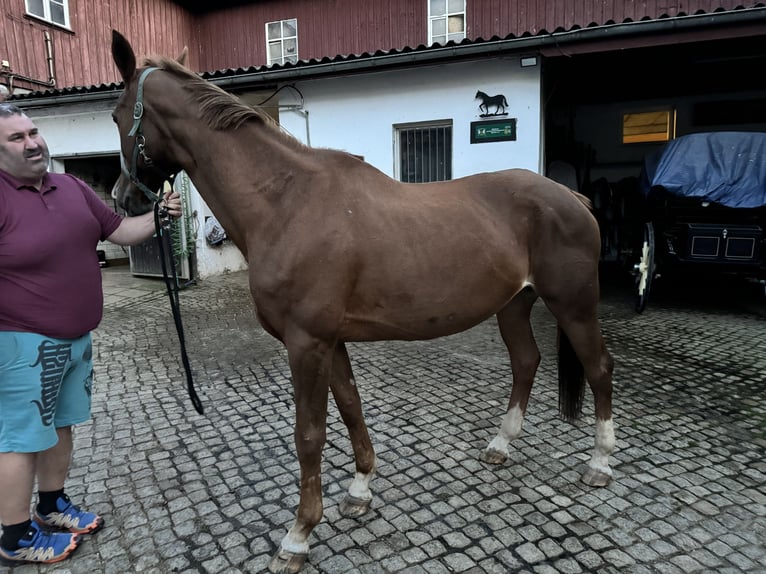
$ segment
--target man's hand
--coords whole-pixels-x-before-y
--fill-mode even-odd
[[[175,191],[171,191],[170,193],[166,194],[160,204],[160,207],[166,210],[168,215],[175,218],[180,218],[182,215],[182,204],[180,195]]]

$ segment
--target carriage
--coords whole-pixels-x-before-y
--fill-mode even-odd
[[[635,281],[635,311],[642,312],[647,304],[655,280],[699,273],[706,277],[725,274],[764,283],[766,273],[766,132],[730,132],[693,133],[679,137],[645,158],[639,184],[643,202],[643,229],[638,232],[638,248],[633,269]]]

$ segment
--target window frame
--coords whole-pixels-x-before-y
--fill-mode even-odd
[[[61,27],[66,29],[70,29],[69,6],[69,0],[41,0],[43,10],[43,14],[38,14],[32,11],[30,5],[31,0],[25,0],[25,14],[30,17],[44,22],[51,25]],[[64,22],[59,22],[53,19],[51,7],[53,4],[61,6]]]
[[[286,63],[297,63],[299,50],[298,41],[298,29],[297,18],[288,18],[286,19],[278,20],[265,23],[266,55],[267,66],[278,64],[282,65]],[[286,55],[285,50],[285,40],[294,40],[295,44],[295,54],[291,56]],[[269,27],[275,24],[280,24],[280,36],[277,38],[270,38]],[[279,59],[272,59],[271,50],[271,45],[279,41],[280,49],[280,55]],[[291,36],[284,36],[285,25],[291,22],[295,30],[295,34]]]
[[[449,128],[449,155],[444,155],[449,164],[444,166],[444,171],[445,179],[434,179],[422,180],[423,182],[444,181],[450,181],[453,177],[454,143],[454,123],[452,119],[440,119],[427,121],[402,123],[393,125],[393,151],[394,175],[397,180],[402,181],[403,172],[402,167],[403,159],[402,136],[405,131],[414,130],[427,130],[445,128]],[[422,168],[423,157],[422,156],[419,160]],[[421,182],[417,180],[408,182]],[[434,150],[436,154],[439,151]]]
[[[443,45],[450,41],[449,22],[450,17],[459,15],[462,16],[463,22],[462,38],[453,40],[458,43],[467,37],[467,23],[466,0],[462,0],[462,11],[457,11],[449,12],[449,6],[450,0],[427,0],[428,4],[428,46],[438,42],[434,40],[433,26],[435,21],[443,20],[445,24],[445,33],[437,35],[444,38],[444,42],[440,41],[437,43]],[[437,1],[444,3],[444,13],[434,16],[432,13],[432,2]]]

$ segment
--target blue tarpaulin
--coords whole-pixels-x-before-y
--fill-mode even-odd
[[[766,132],[733,132],[729,131],[690,134],[673,139],[659,151],[646,157],[641,176],[641,189],[645,196],[649,197],[663,189],[670,194],[682,197],[695,197],[729,207],[742,208],[754,208],[766,205]]]

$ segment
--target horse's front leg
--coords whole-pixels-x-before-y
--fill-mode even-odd
[[[344,499],[339,506],[340,514],[347,517],[359,517],[369,510],[372,497],[372,493],[369,486],[376,469],[376,458],[363,415],[360,397],[353,376],[350,362],[345,345],[340,343],[335,347],[330,385],[337,407],[348,430],[355,460],[355,476]]]
[[[300,467],[300,497],[296,519],[269,564],[269,571],[276,574],[295,574],[303,567],[309,552],[309,536],[322,517],[323,509],[321,482],[321,457],[326,438],[327,400],[333,353],[333,346],[302,333],[285,339],[293,381],[296,414],[294,436]]]
[[[508,408],[502,420],[496,436],[490,442],[479,458],[483,461],[492,464],[502,464],[508,459],[510,443],[520,435],[535,375],[540,362],[540,353],[533,334],[530,319],[531,309],[538,296],[532,290],[524,290],[518,294],[496,315],[501,335],[509,353],[513,378]]]

